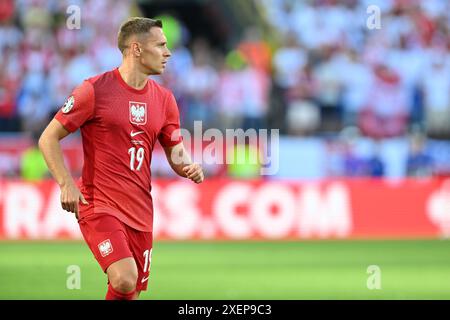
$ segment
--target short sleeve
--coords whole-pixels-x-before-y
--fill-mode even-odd
[[[55,119],[59,121],[69,132],[74,132],[86,122],[93,117],[94,111],[94,89],[92,84],[88,81],[84,81],[82,84],[75,88],[64,104],[55,116]]]
[[[159,134],[158,139],[160,143],[163,147],[170,147],[179,144],[182,140],[180,129],[180,125],[179,112],[177,104],[175,98],[171,92],[166,99],[165,104],[165,121],[163,126]]]

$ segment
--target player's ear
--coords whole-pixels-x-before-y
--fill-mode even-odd
[[[140,56],[142,51],[139,44],[137,43],[132,43],[132,50],[135,56],[139,57]]]

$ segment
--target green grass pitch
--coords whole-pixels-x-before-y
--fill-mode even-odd
[[[168,242],[156,241],[154,245],[149,290],[141,295],[141,299],[333,299],[450,299],[450,240],[416,240],[378,241],[343,240],[339,241],[270,242]],[[84,242],[41,242],[5,241],[0,243],[0,299],[104,299],[106,287],[106,278]],[[81,289],[68,290],[66,285],[69,275],[66,268],[71,265],[78,265],[81,271]],[[371,265],[377,265],[381,271],[381,288],[372,290],[367,289],[368,274],[366,269]]]

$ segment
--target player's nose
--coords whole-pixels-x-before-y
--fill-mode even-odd
[[[169,58],[171,56],[171,52],[167,47],[166,50],[164,54],[165,57]]]

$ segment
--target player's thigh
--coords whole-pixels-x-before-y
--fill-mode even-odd
[[[133,253],[130,250],[125,227],[117,218],[109,215],[103,215],[88,219],[83,219],[79,221],[80,229],[84,238],[99,264],[105,273],[110,265],[123,259],[133,257]]]

